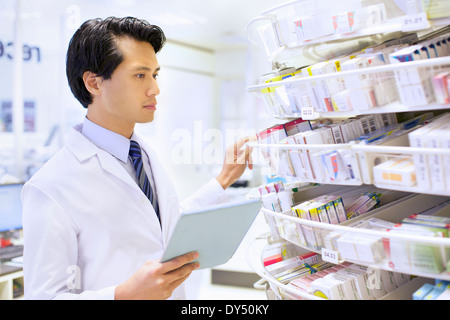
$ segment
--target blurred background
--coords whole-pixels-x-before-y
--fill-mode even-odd
[[[159,79],[161,93],[158,99],[159,108],[154,123],[139,126],[137,130],[155,145],[164,161],[177,184],[178,195],[183,198],[217,173],[221,166],[223,150],[238,137],[267,126],[271,119],[265,115],[262,102],[245,91],[246,86],[255,84],[258,76],[271,70],[271,66],[257,47],[247,42],[246,25],[263,10],[278,4],[280,0],[214,2],[198,0],[183,1],[177,0],[156,1],[128,0],[73,1],[65,0],[0,0],[0,184],[16,179],[26,181],[64,142],[68,129],[82,121],[86,111],[71,94],[65,75],[65,57],[69,41],[76,30],[86,19],[113,16],[134,16],[145,19],[163,29],[169,41],[157,57],[162,68]],[[257,172],[247,172],[243,178],[246,184],[255,185],[260,183],[261,177]]]

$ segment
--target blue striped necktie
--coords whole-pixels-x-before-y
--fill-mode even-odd
[[[153,206],[158,217],[160,219],[159,211],[159,207],[157,201],[156,196],[153,192],[150,182],[145,172],[142,159],[141,149],[139,145],[136,141],[130,140],[130,146],[129,155],[133,163],[134,168],[136,172],[139,187],[140,187],[149,200]]]

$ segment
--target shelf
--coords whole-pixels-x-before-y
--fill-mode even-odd
[[[319,2],[300,0],[287,2],[264,11],[247,24],[247,36],[250,41],[262,46],[275,71],[259,78],[259,84],[247,87],[248,92],[264,99],[268,114],[275,118],[288,121],[300,118],[305,120],[353,118],[354,123],[336,122],[320,132],[311,133],[297,122],[272,127],[258,133],[258,143],[248,144],[261,152],[273,176],[283,177],[288,183],[319,183],[318,187],[304,189],[294,194],[294,199],[278,197],[271,194],[262,198],[264,205],[278,211],[325,194],[347,196],[350,204],[351,195],[376,189],[383,194],[379,207],[339,224],[322,223],[317,221],[333,221],[325,217],[314,221],[298,218],[290,211],[276,212],[262,208],[261,213],[265,216],[271,230],[269,243],[279,241],[288,243],[302,250],[317,252],[326,261],[340,264],[347,262],[391,272],[403,273],[418,276],[411,281],[381,298],[385,300],[398,299],[412,299],[412,293],[425,283],[438,279],[450,281],[450,238],[435,237],[429,233],[417,234],[396,232],[397,224],[414,213],[420,213],[432,207],[439,208],[440,216],[450,216],[450,208],[447,204],[450,196],[450,171],[445,164],[450,160],[450,148],[410,148],[410,133],[418,123],[394,127],[391,113],[450,110],[449,95],[439,91],[446,73],[450,71],[450,58],[441,42],[417,50],[420,54],[411,61],[398,63],[405,56],[388,56],[400,44],[414,43],[431,39],[441,32],[449,32],[450,28],[437,28],[450,24],[449,7],[445,0],[427,3],[417,0],[402,2],[391,0],[386,1],[342,0]],[[262,261],[264,250],[261,243],[255,248],[250,248],[248,254],[250,266],[268,283],[278,299],[322,299],[279,282],[265,270]],[[435,175],[421,180],[418,176],[432,160]],[[367,218],[377,222],[385,229],[369,227]],[[383,126],[391,130],[381,135],[375,130]],[[388,43],[384,52],[379,44],[401,37]]]
[[[264,248],[267,244],[266,239],[258,239],[260,240],[255,240],[249,245],[247,253],[247,262],[254,271],[263,279],[268,282],[272,289],[279,299],[282,299],[287,297],[291,299],[319,300],[326,300],[320,297],[311,295],[306,293],[296,290],[288,286],[281,283],[272,276],[266,272],[261,262],[261,255]]]
[[[297,150],[304,152],[324,151],[341,150],[345,150],[349,153],[352,160],[351,164],[354,175],[354,179],[332,181],[328,180],[306,179],[297,179],[293,176],[292,181],[297,181],[326,184],[351,185],[360,185],[365,184],[374,185],[380,188],[409,192],[430,194],[446,196],[450,196],[450,189],[446,190],[435,190],[431,188],[424,188],[417,185],[399,185],[383,183],[376,180],[373,173],[375,165],[382,163],[390,159],[408,159],[414,164],[413,155],[420,155],[428,157],[435,155],[442,156],[450,156],[450,149],[434,148],[416,148],[404,146],[380,145],[369,145],[352,143],[340,144],[312,144],[308,145],[294,144],[270,144],[250,143],[250,147],[268,150],[280,150],[280,152],[290,152]],[[280,155],[272,152],[271,157],[280,157]],[[406,134],[403,138],[399,137],[398,141],[403,140],[405,143]]]
[[[309,120],[326,119],[326,118],[333,119],[347,118],[356,116],[360,115],[381,114],[390,113],[413,112],[429,111],[450,109],[450,104],[442,104],[432,103],[425,106],[407,106],[397,101],[381,106],[375,107],[371,109],[367,110],[349,111],[339,111],[325,112],[317,113],[317,112],[306,114],[306,112],[310,112],[305,109],[304,113],[293,113],[289,115],[273,115],[274,118],[287,121],[302,118],[305,120]]]
[[[450,149],[434,148],[419,148],[399,146],[380,146],[354,145],[351,149],[359,155],[359,162],[362,168],[364,168],[366,172],[366,183],[372,184],[378,187],[387,189],[418,193],[447,196],[450,196],[450,186],[446,187],[446,189],[436,188],[434,186],[433,181],[431,181],[432,187],[427,187],[419,186],[417,183],[409,186],[383,183],[375,179],[373,174],[374,164],[377,160],[375,159],[406,159],[415,165],[415,156],[419,155],[427,158],[427,161],[430,161],[430,157],[435,156],[446,157],[450,156]],[[446,172],[443,172],[444,176],[450,173]],[[415,168],[415,173],[417,176],[417,168]]]
[[[369,110],[349,111],[338,111],[318,113],[316,111],[312,116],[299,113],[293,113],[289,115],[283,115],[273,116],[274,118],[285,121],[296,120],[294,119],[302,118],[306,120],[327,119],[344,119],[360,115],[383,114],[390,113],[413,112],[431,111],[440,110],[445,110],[450,109],[450,104],[429,104],[425,106],[406,106],[397,101],[383,106],[375,107]]]
[[[261,257],[264,251],[268,247],[266,239],[257,239],[252,242],[248,248],[247,258],[247,262],[252,268],[263,280],[258,282],[266,281],[276,296],[276,299],[281,300],[327,300],[324,298],[301,291],[293,287],[280,282],[267,272],[261,262]],[[423,284],[428,283],[432,284],[435,281],[430,279],[421,277],[416,277],[400,287],[378,299],[379,300],[411,300],[414,292],[420,288]]]
[[[287,51],[293,50],[298,51],[305,47],[311,47],[325,43],[337,43],[338,45],[330,48],[330,55],[341,47],[343,42],[347,43],[351,40],[377,37],[378,42],[392,38],[392,34],[426,30],[448,24],[448,18],[429,19],[427,16],[428,10],[423,11],[421,1],[408,2],[408,8],[397,6],[396,1],[373,1],[369,3],[362,1],[337,0],[337,1],[310,4],[306,1],[290,1],[264,11],[249,22],[246,28],[249,41],[255,44],[264,47],[269,61],[286,60],[286,56],[293,55]]]
[[[412,100],[405,97],[409,93],[410,87],[402,85],[398,77],[406,74],[417,77],[419,73],[423,80],[431,82],[431,78],[443,70],[450,70],[450,56],[423,60],[392,64],[386,64],[357,69],[310,76],[293,76],[277,81],[246,87],[249,92],[264,98],[269,113],[275,117],[288,119],[301,117],[306,120],[312,120],[320,118],[340,118],[363,114],[384,113],[449,109],[450,104],[433,101],[434,93],[426,98]],[[313,88],[316,92],[327,91],[323,94],[329,101],[327,107],[333,110],[327,110],[325,106],[316,102],[315,96],[312,92]],[[416,90],[419,96],[421,91],[427,92],[434,89],[431,84],[424,86],[414,83],[420,89]],[[355,81],[361,81],[360,87],[355,87]]]
[[[395,64],[389,64],[374,66],[366,68],[355,69],[355,70],[342,71],[307,77],[290,77],[283,80],[275,81],[268,83],[254,85],[247,87],[247,91],[259,91],[264,88],[280,86],[286,84],[292,84],[306,82],[313,80],[324,80],[332,78],[340,78],[357,75],[363,75],[369,73],[379,73],[392,71],[409,70],[413,70],[420,67],[439,67],[445,65],[450,64],[450,57],[440,57],[425,60],[411,61]]]
[[[414,213],[418,213],[445,202],[449,198],[438,196],[429,196],[421,195],[411,195],[398,199],[362,215],[339,224],[330,224],[298,218],[291,215],[291,212],[278,213],[262,208],[261,213],[275,218],[278,230],[282,238],[296,245],[321,254],[323,248],[338,252],[339,262],[346,261],[368,266],[376,266],[384,270],[412,274],[417,276],[450,280],[450,272],[446,271],[439,272],[423,269],[416,267],[410,262],[409,268],[405,267],[406,263],[399,266],[392,263],[389,253],[385,251],[384,245],[388,242],[403,246],[409,250],[415,246],[424,246],[441,254],[450,250],[450,238],[443,238],[405,234],[400,234],[354,226],[370,218],[377,218],[395,224]],[[343,235],[356,236],[377,240],[371,250],[382,250],[365,260],[349,259],[343,259],[337,248],[329,248],[330,243],[325,240],[333,232]],[[312,247],[303,242],[305,238],[304,231],[313,232],[319,245]],[[444,257],[436,257],[436,262],[440,259],[447,263],[447,258],[444,253]],[[447,209],[447,215],[450,214]]]

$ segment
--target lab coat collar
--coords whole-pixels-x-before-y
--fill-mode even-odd
[[[94,156],[98,152],[98,148],[81,133],[82,128],[82,124],[80,124],[75,126],[70,130],[69,135],[66,146],[73,154],[79,162],[83,162]]]
[[[97,156],[102,169],[119,178],[134,188],[140,189],[139,187],[122,166],[117,161],[113,156],[106,151],[98,147],[81,133],[82,126],[81,124],[76,126],[71,131],[66,146],[78,160],[81,163],[95,156]]]

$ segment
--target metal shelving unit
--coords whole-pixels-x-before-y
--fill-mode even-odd
[[[324,246],[311,248],[295,233],[305,227],[324,237],[333,232],[348,235],[357,235],[379,239],[382,248],[384,243],[402,243],[408,251],[411,246],[419,246],[435,248],[447,262],[450,249],[450,238],[446,238],[400,234],[355,226],[364,219],[377,218],[396,223],[400,222],[411,214],[416,213],[449,200],[450,190],[433,190],[417,186],[405,186],[381,184],[374,179],[373,171],[376,157],[404,157],[411,158],[418,154],[429,156],[435,155],[450,156],[450,149],[432,148],[413,148],[408,145],[407,134],[393,142],[382,145],[366,145],[354,143],[314,145],[274,144],[253,143],[252,146],[258,149],[275,150],[279,153],[294,151],[301,152],[320,150],[345,150],[351,154],[355,174],[353,178],[341,181],[303,179],[298,181],[322,184],[316,190],[296,197],[296,203],[307,200],[314,193],[326,192],[340,188],[356,188],[369,185],[382,189],[403,192],[402,197],[395,199],[368,213],[340,224],[330,224],[298,218],[287,212],[276,212],[262,208],[261,213],[275,221],[281,240],[308,251],[313,251],[322,255],[323,260],[339,264],[345,261],[365,266],[369,266],[392,272],[406,273],[417,277],[403,286],[380,299],[411,299],[412,293],[425,283],[431,283],[436,279],[450,281],[450,273],[446,270],[438,272],[417,268],[395,265],[387,250],[379,261],[371,261],[344,258],[340,252]],[[337,32],[312,39],[296,39],[292,33],[293,23],[300,20],[300,14],[290,14],[305,1],[291,1],[264,11],[248,23],[247,30],[249,40],[254,43],[261,42],[255,38],[265,32],[273,37],[265,47],[268,60],[275,66],[302,60],[297,56],[306,55],[307,59],[302,61],[321,61],[332,58],[341,53],[341,49],[348,52],[362,43],[382,42],[397,36],[413,32],[420,36],[450,23],[450,17],[429,18],[420,1],[415,2],[417,9],[388,16],[384,10],[389,7],[389,1],[374,1],[376,7],[371,8],[382,14],[378,22],[351,32]],[[246,88],[249,93],[262,97],[272,88],[285,87],[303,90],[312,83],[333,81],[373,74],[388,74],[388,78],[394,82],[397,72],[436,72],[450,69],[450,57],[440,57],[426,60],[375,66],[367,68],[302,77],[293,75],[282,80],[266,83],[260,83]],[[339,119],[362,115],[441,110],[450,110],[450,104],[431,101],[427,103],[405,104],[398,98],[383,104],[361,109],[355,106],[349,110],[319,111],[314,108],[295,108],[289,112],[272,112],[273,117],[286,121],[301,117],[305,120],[313,120],[326,118],[335,118]],[[322,299],[281,283],[266,271],[262,263],[262,256],[265,250],[263,244],[271,241],[269,236],[268,240],[255,240],[248,252],[248,262],[258,275],[269,284],[277,299]],[[305,7],[301,16],[311,14],[311,8]],[[334,255],[333,259],[327,258],[324,254],[331,251]],[[343,2],[349,5],[355,1],[338,1],[332,7]],[[291,33],[285,34],[290,27]],[[319,50],[320,45],[326,48]]]

